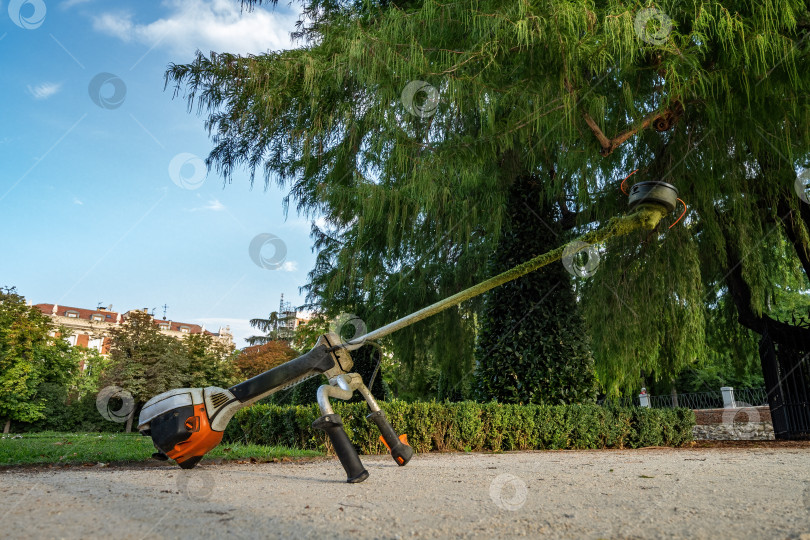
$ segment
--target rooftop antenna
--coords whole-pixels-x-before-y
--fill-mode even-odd
[[[281,297],[279,311],[279,315],[292,311],[292,306],[290,302],[289,301],[285,302],[284,299],[284,295],[282,292]]]
[[[167,320],[166,314],[167,312],[168,307],[165,303],[162,307],[163,309],[163,320]]]
[[[99,301],[97,305],[97,306],[96,310],[98,311],[102,309],[103,307],[103,302],[101,301]]]

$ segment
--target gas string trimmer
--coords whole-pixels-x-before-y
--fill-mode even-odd
[[[371,411],[367,418],[379,428],[383,442],[398,465],[403,466],[409,462],[413,454],[406,435],[397,434],[358,373],[352,372],[353,363],[351,352],[371,341],[381,338],[503,284],[516,279],[562,258],[568,246],[592,245],[642,229],[653,230],[666,214],[674,210],[678,193],[676,187],[663,182],[641,182],[630,189],[629,202],[633,212],[628,215],[611,219],[605,226],[584,235],[566,245],[538,256],[496,276],[375,330],[345,342],[335,333],[322,335],[313,349],[301,356],[227,389],[215,387],[170,390],[150,399],[141,410],[138,428],[143,435],[151,436],[157,451],[153,456],[159,459],[173,459],[184,469],[193,468],[205,454],[220,443],[228,423],[237,411],[263,398],[318,374],[325,374],[329,383],[318,388],[317,400],[321,415],[311,426],[326,432],[347,475],[347,483],[357,483],[366,479],[368,474],[343,427],[341,418],[331,407],[330,398],[350,400],[356,391],[362,395]]]

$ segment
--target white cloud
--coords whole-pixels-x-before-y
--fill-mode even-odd
[[[82,201],[76,197],[73,197],[73,204],[79,205],[83,205],[84,204],[83,201]]]
[[[95,17],[93,23],[94,29],[128,42],[135,41],[151,47],[158,45],[169,47],[174,53],[190,56],[198,49],[206,53],[210,51],[237,53],[261,53],[270,50],[286,49],[292,46],[289,35],[297,18],[294,14],[258,8],[251,12],[242,12],[239,2],[232,0],[166,0],[163,5],[169,8],[169,16],[143,24],[134,21],[132,14],[124,12],[108,12]]]
[[[321,216],[314,220],[314,223],[319,229],[323,230],[326,228],[328,224],[325,217]]]
[[[281,265],[280,270],[286,272],[293,272],[297,271],[297,262],[293,261],[286,261]]]
[[[325,217],[320,216],[313,220],[313,218],[297,216],[286,220],[282,226],[286,230],[295,230],[299,232],[305,232],[307,235],[310,231],[313,223],[321,229],[324,229],[328,224]]]
[[[58,5],[62,9],[69,9],[77,5],[78,5],[90,2],[92,0],[65,0]]]
[[[221,211],[226,209],[226,206],[217,199],[210,199],[204,206],[193,208],[188,211],[198,211],[205,210],[216,211]]]
[[[57,93],[61,90],[62,84],[58,83],[47,82],[34,86],[28,85],[27,90],[35,99],[40,100],[47,99]]]
[[[131,20],[131,14],[122,13],[118,14],[105,13],[99,16],[94,17],[93,24],[94,29],[120,39],[127,42],[132,41],[134,37],[134,25]]]
[[[217,199],[213,199],[206,203],[208,204],[202,208],[206,210],[217,211],[223,211],[226,207]]]

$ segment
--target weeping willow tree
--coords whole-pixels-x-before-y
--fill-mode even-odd
[[[810,17],[806,3],[798,0],[740,1],[531,1],[422,2],[309,0],[302,5],[301,48],[246,57],[222,53],[199,54],[191,64],[169,66],[167,82],[206,118],[214,145],[207,164],[228,179],[237,167],[290,190],[285,203],[305,214],[325,216],[328,226],[313,230],[319,255],[308,286],[310,297],[335,312],[356,306],[370,327],[378,326],[485,278],[486,260],[496,247],[508,208],[507,195],[516,178],[534,175],[544,179],[538,204],[552,206],[562,229],[573,234],[595,228],[627,207],[620,183],[630,171],[638,169],[632,180],[664,180],[678,186],[687,215],[674,228],[675,215],[650,233],[641,233],[600,246],[602,263],[594,275],[574,283],[589,325],[599,380],[607,394],[636,387],[644,378],[667,379],[708,353],[706,326],[726,323],[729,340],[747,331],[805,338],[807,331],[772,317],[775,286],[810,275],[810,210],[798,174],[810,159]],[[480,299],[394,335],[389,343],[398,359],[415,369],[425,361],[435,364],[455,388],[471,370]],[[513,176],[499,174],[506,156],[516,156]],[[708,321],[707,314],[722,305],[733,315]]]

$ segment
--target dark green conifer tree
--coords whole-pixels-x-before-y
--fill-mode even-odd
[[[487,295],[476,352],[476,388],[479,399],[513,403],[566,403],[592,401],[595,396],[595,381],[594,364],[584,320],[580,313],[570,281],[570,276],[562,264],[553,264],[493,290]],[[490,262],[489,273],[494,275],[509,269],[526,260],[528,256],[543,253],[558,246],[564,238],[554,206],[542,201],[541,184],[535,177],[526,175],[518,178],[510,190],[506,222],[497,247]]]

